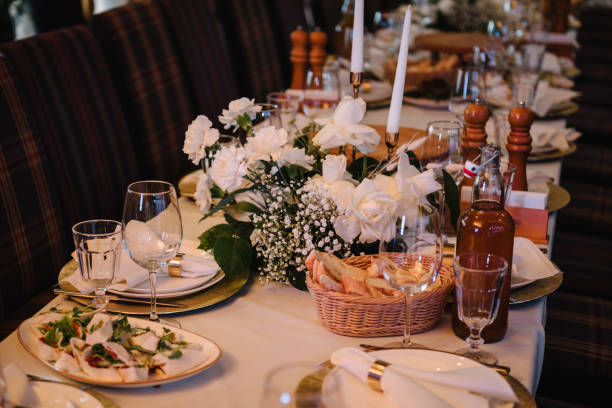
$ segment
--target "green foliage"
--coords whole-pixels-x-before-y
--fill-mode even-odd
[[[217,240],[222,237],[231,237],[234,233],[233,227],[228,224],[219,224],[214,226],[206,231],[199,237],[200,241],[200,245],[199,248],[205,250],[209,250],[213,249]]]
[[[446,204],[450,211],[451,221],[453,228],[456,228],[458,219],[460,214],[460,197],[459,190],[455,182],[450,174],[443,169],[443,178],[444,176],[443,184]]]
[[[201,221],[211,216],[218,211],[227,205],[234,201],[235,195],[248,191],[252,189],[251,187],[247,188],[238,189],[234,191],[223,196],[219,203],[214,207],[206,214],[202,217],[200,221]]]
[[[224,236],[216,240],[213,250],[215,260],[220,267],[227,276],[233,276],[238,275],[250,269],[253,257],[253,250],[250,243],[247,239],[237,236],[228,237]]]
[[[378,166],[379,162],[375,159],[371,157],[367,156],[362,156],[354,161],[348,166],[347,170],[354,178],[360,182],[367,177],[368,174]]]

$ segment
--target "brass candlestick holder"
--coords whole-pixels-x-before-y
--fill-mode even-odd
[[[385,132],[385,144],[387,147],[387,159],[390,160],[392,156],[394,150],[397,146],[399,139],[399,132],[392,133],[388,132]]]
[[[359,96],[359,89],[363,83],[363,72],[351,72],[350,75],[351,84],[353,87],[353,96],[356,100]]]

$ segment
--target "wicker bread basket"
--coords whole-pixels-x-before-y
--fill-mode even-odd
[[[404,307],[404,300],[402,296],[375,297],[342,293],[328,290],[312,280],[308,273],[306,282],[309,291],[315,301],[319,318],[325,327],[333,333],[356,337],[374,337],[398,335],[402,334],[405,316]],[[453,286],[453,277],[452,266],[442,265],[435,284],[427,290],[413,296],[410,306],[411,310],[410,328],[412,333],[418,333],[426,331],[434,327],[438,322],[442,314],[445,303]],[[366,269],[370,266],[373,255],[363,255],[342,260],[351,265]]]

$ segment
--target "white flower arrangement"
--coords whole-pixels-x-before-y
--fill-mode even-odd
[[[219,130],[212,128],[212,123],[205,115],[199,115],[188,127],[185,136],[185,140],[183,150],[184,153],[188,154],[190,160],[196,165],[206,156],[207,150],[210,150],[218,141],[220,134]]]
[[[214,226],[200,237],[201,248],[213,251],[216,260],[227,274],[248,270],[255,265],[264,281],[289,282],[299,288],[304,288],[304,259],[314,249],[334,253],[341,257],[377,250],[376,241],[389,238],[394,230],[399,211],[405,211],[426,200],[428,195],[443,188],[439,181],[442,170],[421,171],[410,163],[409,153],[403,151],[393,160],[397,164],[381,163],[364,155],[347,168],[347,156],[327,153],[327,149],[349,145],[363,153],[374,151],[381,138],[373,129],[360,124],[365,112],[365,102],[346,96],[338,106],[332,117],[322,123],[312,123],[295,135],[288,135],[286,130],[269,127],[253,130],[250,116],[255,110],[253,101],[243,98],[232,102],[219,118],[227,127],[236,125],[249,134],[243,146],[234,145],[221,147],[207,173],[200,178],[195,196],[197,204],[207,217],[222,209],[228,223]],[[211,210],[212,198],[221,199]]]

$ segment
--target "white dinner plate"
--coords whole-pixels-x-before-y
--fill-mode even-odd
[[[391,98],[392,94],[392,85],[388,83],[379,81],[369,81],[370,85],[369,91],[365,92],[363,86],[360,89],[359,96],[367,103],[372,103],[377,102]],[[343,95],[353,95],[353,90],[352,86],[343,87]]]
[[[430,109],[448,110],[449,106],[449,100],[440,100],[438,101],[433,99],[412,97],[408,96],[403,97],[404,102],[414,106]]]
[[[184,196],[193,199],[195,194],[197,184],[200,176],[204,172],[200,169],[188,174],[181,178],[178,184],[178,188],[181,196]]]
[[[30,385],[34,388],[35,395],[37,396],[37,400],[49,407],[65,408],[69,403],[76,408],[104,408],[103,404],[92,395],[75,387],[60,383],[43,381],[30,381]]]
[[[214,278],[217,273],[216,272],[210,275],[193,278],[187,278],[171,276],[165,273],[159,273],[157,276],[157,285],[156,290],[158,294],[161,294],[183,292],[203,285],[210,280]],[[150,284],[147,278],[147,280],[126,290],[125,292],[134,293],[150,294]]]
[[[430,371],[448,371],[456,369],[481,366],[480,364],[470,359],[450,353],[418,349],[391,349],[370,352],[370,354],[381,360],[394,364],[400,364],[411,368]],[[352,374],[337,366],[331,374],[340,390],[344,407],[371,407],[384,408],[393,406],[383,393],[376,392],[366,386]],[[436,392],[444,393],[443,386],[436,386]],[[491,375],[500,375],[491,369]]]
[[[152,378],[147,380],[143,380],[130,382],[120,382],[100,381],[84,373],[75,373],[56,369],[52,363],[43,359],[38,355],[36,343],[40,341],[31,326],[43,323],[46,319],[45,314],[39,314],[28,319],[21,323],[18,329],[18,338],[23,347],[31,354],[40,361],[60,374],[73,380],[89,384],[121,388],[132,388],[147,387],[174,382],[194,375],[205,370],[217,362],[221,355],[221,350],[215,343],[208,339],[195,333],[182,329],[165,325],[161,323],[143,319],[127,316],[128,322],[135,327],[148,327],[160,334],[162,333],[163,328],[167,328],[182,336],[184,341],[202,346],[201,350],[208,358],[200,364],[174,376],[163,378]]]
[[[207,279],[204,283],[186,290],[172,291],[160,293],[157,293],[157,298],[159,299],[179,297],[191,294],[207,288],[222,280],[226,275],[220,270],[215,275],[206,277]],[[150,291],[135,292],[127,291],[119,291],[109,288],[107,292],[122,296],[124,297],[140,299],[150,299]],[[190,280],[193,278],[179,278],[171,277],[168,275],[162,274],[158,274],[158,286],[161,280],[166,279]],[[137,286],[143,287],[150,284],[146,281]]]
[[[511,290],[517,289],[523,287],[532,283],[535,282],[535,279],[528,279],[522,278],[513,274],[511,276]]]

